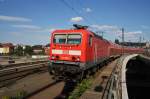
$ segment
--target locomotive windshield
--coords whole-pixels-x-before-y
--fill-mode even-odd
[[[52,42],[56,43],[63,44],[66,42],[66,34],[56,34],[54,37],[54,41]]]
[[[81,42],[81,35],[79,34],[69,34],[67,38],[67,43],[70,44],[80,44]]]
[[[81,42],[81,35],[79,34],[55,34],[54,37],[53,41],[54,43],[63,44],[80,44]]]

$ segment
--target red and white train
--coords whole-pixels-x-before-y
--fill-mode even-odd
[[[57,76],[68,76],[74,74],[83,72],[88,70],[92,70],[92,69],[97,67],[97,65],[113,56],[118,56],[122,54],[123,53],[143,53],[144,51],[143,49],[139,48],[133,48],[123,47],[122,49],[122,46],[115,44],[104,39],[100,36],[88,30],[87,27],[78,25],[73,25],[77,28],[73,29],[65,30],[56,30],[52,33],[51,37],[50,56],[49,72],[54,75]]]

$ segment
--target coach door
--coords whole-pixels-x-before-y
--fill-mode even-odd
[[[89,35],[88,44],[87,57],[88,61],[89,59],[90,64],[93,64],[94,59],[93,61],[94,57],[93,58],[94,54],[94,52],[93,54],[94,50],[93,46],[94,48],[93,43],[93,39],[92,35]]]
[[[94,47],[94,62],[97,63],[97,44],[95,42]]]

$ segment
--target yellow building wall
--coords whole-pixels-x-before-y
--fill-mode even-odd
[[[9,47],[2,47],[4,48],[0,48],[0,53],[4,54],[8,54],[10,52]]]

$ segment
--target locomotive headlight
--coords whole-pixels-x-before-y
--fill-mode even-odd
[[[55,59],[55,56],[50,57],[53,59]]]
[[[80,58],[78,56],[76,60],[79,61],[80,61]]]

